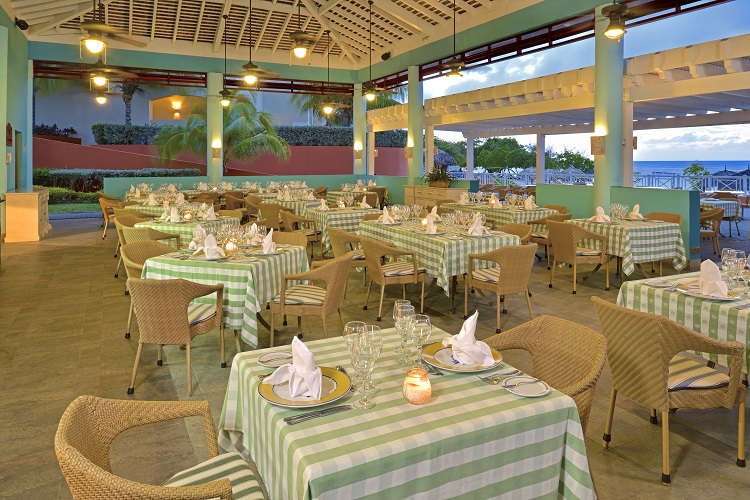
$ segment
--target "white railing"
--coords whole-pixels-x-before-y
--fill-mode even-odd
[[[633,186],[669,189],[696,189],[703,192],[722,191],[733,191],[750,192],[750,176],[688,176],[681,174],[660,173],[656,174],[635,174]],[[474,178],[481,185],[485,184],[508,185],[536,185],[536,174],[505,172],[499,173],[475,173]],[[574,174],[551,170],[546,170],[544,183],[553,184],[593,184],[594,178],[593,174]],[[455,172],[456,179],[465,179],[465,172]]]

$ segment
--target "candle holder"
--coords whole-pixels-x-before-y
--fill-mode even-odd
[[[422,368],[411,368],[408,371],[404,380],[402,392],[404,397],[409,403],[417,405],[428,403],[431,398],[431,384],[426,371]]]
[[[190,222],[192,220],[193,216],[192,212],[190,210],[186,210],[183,214],[183,218],[186,222]]]
[[[238,247],[238,245],[237,241],[233,238],[227,238],[225,241],[224,246],[224,250],[226,255],[228,256],[233,254],[237,251]]]

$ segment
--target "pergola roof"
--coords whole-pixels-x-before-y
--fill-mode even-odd
[[[750,123],[750,34],[634,57],[626,60],[624,83],[624,101],[633,103],[634,130],[745,123]],[[594,131],[594,66],[427,100],[424,104],[424,123],[440,130],[463,132],[466,138],[538,134],[590,133]],[[377,131],[406,127],[408,110],[406,104],[368,112],[368,123]]]

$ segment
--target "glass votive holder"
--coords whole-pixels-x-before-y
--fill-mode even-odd
[[[404,397],[409,403],[417,405],[428,403],[431,398],[431,384],[428,376],[426,370],[419,368],[411,368],[408,371],[404,380],[402,392]]]

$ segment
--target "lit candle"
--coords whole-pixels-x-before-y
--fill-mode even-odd
[[[345,202],[343,200],[339,200],[338,205],[339,208],[342,209],[346,208]]]
[[[192,213],[189,211],[185,211],[183,215],[183,219],[186,221],[191,221],[192,219]]]
[[[225,242],[225,252],[228,254],[234,253],[237,249],[237,245],[234,241],[230,239]]]
[[[426,371],[421,368],[410,368],[407,373],[403,385],[403,397],[412,404],[419,405],[429,402],[431,397],[431,384]]]
[[[212,190],[214,191],[218,191],[218,187],[217,186],[213,186]]]
[[[427,219],[425,218],[421,220],[421,222],[423,229],[426,229],[427,223]]]

